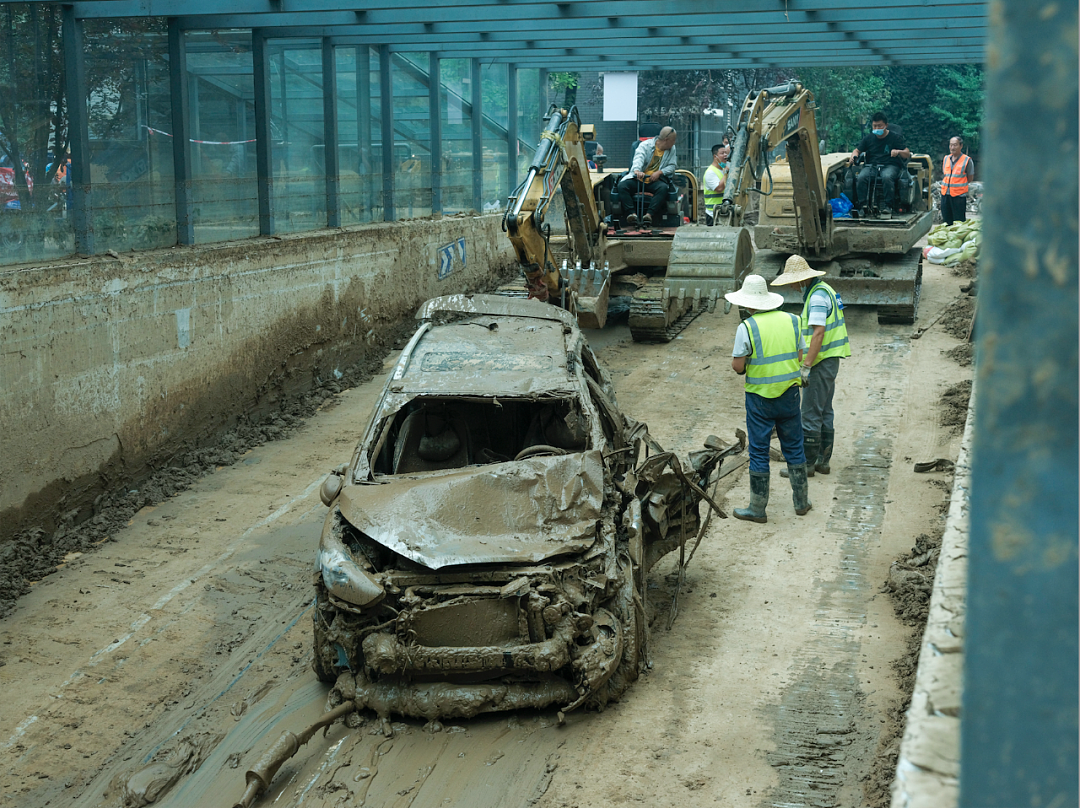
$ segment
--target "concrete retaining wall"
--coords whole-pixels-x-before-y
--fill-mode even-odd
[[[927,623],[922,642],[911,704],[908,710],[895,779],[892,788],[891,808],[956,808],[959,796],[961,703],[962,698],[967,584],[967,563],[969,524],[969,507],[975,392],[973,388],[960,452],[956,463],[953,489],[934,582]]]
[[[106,484],[140,475],[158,459],[209,438],[253,408],[269,408],[281,394],[302,389],[365,357],[381,339],[380,328],[410,316],[427,297],[485,287],[514,260],[498,216],[462,216],[203,246],[0,269],[0,543],[31,524],[49,528],[49,511],[82,507]]]

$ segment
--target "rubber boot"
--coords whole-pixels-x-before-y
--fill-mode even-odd
[[[803,464],[794,465],[789,463],[788,468],[790,482],[793,494],[793,502],[797,516],[804,516],[812,507],[808,497],[807,466]]]
[[[806,477],[813,478],[816,466],[820,462],[820,458],[822,443],[822,433],[804,431],[804,440],[805,465],[807,472]],[[789,477],[788,469],[781,469],[780,475],[785,478]]]
[[[733,514],[738,519],[760,523],[767,523],[766,510],[769,497],[770,473],[749,471],[751,495],[749,507],[744,509],[738,508],[734,509]]]
[[[833,450],[835,431],[831,429],[822,428],[821,433],[821,442],[820,453],[815,466],[817,472],[826,475],[830,474],[831,469],[830,462]]]

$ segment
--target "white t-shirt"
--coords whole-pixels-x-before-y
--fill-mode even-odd
[[[718,172],[723,173],[724,169],[720,168],[715,170],[706,170],[704,176],[704,182],[706,187],[710,190],[717,190],[720,184],[720,178],[717,173]]]
[[[808,314],[808,325],[813,326],[817,325],[822,326],[826,325],[828,316],[832,313],[832,303],[830,295],[823,289],[819,288],[812,293],[810,297],[810,304]]]

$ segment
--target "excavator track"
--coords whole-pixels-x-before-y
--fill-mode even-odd
[[[712,310],[723,295],[739,288],[743,278],[752,270],[754,253],[749,231],[744,228],[706,227],[685,224],[676,231],[665,276],[651,279],[633,295],[630,308],[629,325],[633,339],[639,342],[669,342],[705,309]]]
[[[670,341],[693,321],[704,309],[691,307],[673,318],[672,311],[678,301],[664,298],[666,279],[661,277],[651,279],[632,296],[629,313],[629,327],[634,341],[645,343],[665,343]]]

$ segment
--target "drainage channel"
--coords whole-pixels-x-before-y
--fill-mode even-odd
[[[860,644],[856,634],[866,622],[866,604],[874,588],[865,575],[870,545],[878,539],[883,522],[893,445],[891,424],[899,414],[893,403],[899,400],[903,392],[898,383],[895,390],[887,384],[869,391],[864,411],[870,413],[874,424],[863,424],[853,445],[854,451],[849,464],[833,472],[838,475],[833,506],[826,525],[827,534],[836,537],[842,555],[835,579],[815,581],[820,596],[809,637],[793,660],[793,669],[799,671],[770,718],[774,724],[776,749],[767,756],[778,775],[779,783],[763,804],[775,808],[832,808],[846,802],[853,778],[846,750],[855,737],[861,698],[857,680]],[[900,374],[887,372],[898,368],[908,346],[893,334],[881,334],[871,350],[880,361],[880,379],[898,379]]]

